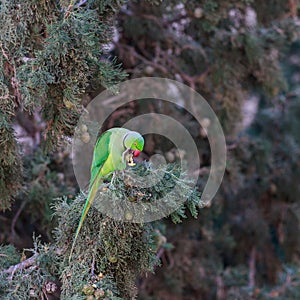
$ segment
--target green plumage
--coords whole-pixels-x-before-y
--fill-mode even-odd
[[[91,167],[91,175],[88,195],[74,238],[69,258],[70,261],[78,235],[88,212],[94,200],[100,185],[104,181],[102,180],[116,170],[124,170],[126,167],[127,155],[130,155],[130,150],[136,150],[143,151],[144,139],[139,133],[123,128],[112,128],[101,135],[97,141],[94,150],[93,159]],[[132,159],[132,153],[130,158]]]

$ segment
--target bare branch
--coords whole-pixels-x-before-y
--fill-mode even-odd
[[[1,270],[1,274],[10,274],[9,278],[11,281],[13,277],[15,272],[18,270],[21,270],[30,267],[34,265],[38,256],[38,255],[36,252],[34,255],[20,263],[16,265],[9,267],[9,268],[2,271]]]
[[[254,288],[255,284],[255,279],[256,267],[255,269],[256,261],[256,247],[254,246],[251,251],[249,263],[249,271],[248,284],[249,288]]]
[[[12,240],[14,241],[16,235],[15,226],[18,219],[20,215],[27,203],[27,200],[26,200],[22,202],[18,210],[13,218],[11,225],[11,230]]]
[[[225,286],[223,279],[221,275],[219,275],[216,277],[217,291],[217,300],[224,300],[226,299],[226,295]]]

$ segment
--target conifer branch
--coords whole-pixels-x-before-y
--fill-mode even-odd
[[[25,269],[34,265],[39,255],[37,254],[39,253],[35,253],[34,255],[27,259],[16,265],[14,265],[0,272],[3,274],[10,274],[9,278],[10,282],[13,278],[14,274],[16,271]]]
[[[69,16],[74,6],[76,0],[71,0],[68,6],[64,16],[64,19],[67,19]]]

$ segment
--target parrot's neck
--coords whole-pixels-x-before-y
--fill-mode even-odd
[[[123,138],[123,143],[122,141],[124,149],[128,150],[125,145],[125,140],[127,137],[129,133],[129,132],[125,134]]]

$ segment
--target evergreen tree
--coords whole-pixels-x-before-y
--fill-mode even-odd
[[[297,271],[298,265],[299,237],[297,233],[299,226],[299,95],[299,24],[298,17],[300,4],[296,1],[274,1],[270,4],[257,1],[210,1],[165,1],[157,6],[131,2],[120,13],[120,25],[122,29],[119,41],[116,45],[116,54],[132,77],[149,76],[159,76],[178,80],[190,86],[204,96],[217,114],[226,133],[228,152],[227,168],[221,189],[211,206],[200,211],[198,221],[188,221],[179,229],[168,223],[166,236],[175,246],[174,250],[165,254],[165,268],[156,275],[145,280],[142,285],[141,299],[264,299],[275,297],[281,299],[298,298],[300,291]],[[202,169],[209,165],[210,152],[205,137],[192,117],[181,117],[185,125],[190,128],[203,156]],[[160,103],[155,107],[152,102],[147,108],[139,107],[140,111],[155,111],[174,114],[169,107]],[[193,109],[194,102],[186,102],[185,106]],[[160,145],[160,140],[156,140],[156,145]]]
[[[299,3],[295,0],[288,1],[276,0],[270,4],[255,0],[205,1],[119,1],[115,0],[65,1],[14,1],[1,0],[0,5],[0,200],[1,220],[0,251],[0,299],[131,299],[136,297],[138,287],[140,299],[298,299],[300,294],[299,257],[299,160],[300,154],[299,125]],[[84,106],[103,88],[112,89],[127,76],[133,78],[144,76],[158,76],[179,80],[197,91],[206,98],[218,116],[226,133],[228,152],[226,174],[220,191],[211,206],[197,211],[200,196],[197,192],[167,220],[150,224],[122,223],[103,215],[93,207],[79,237],[72,262],[68,262],[69,251],[85,198],[78,190],[72,173],[68,143]],[[106,127],[118,126],[134,115],[150,111],[174,115],[190,130],[198,146],[202,157],[200,175],[210,166],[210,148],[204,131],[187,112],[159,101],[139,102],[135,101],[121,118],[113,114]],[[116,176],[116,190],[98,194],[102,200],[119,192],[124,199],[141,197],[141,191],[131,186],[124,187],[123,178]],[[173,156],[172,144],[162,143],[161,137],[149,136],[146,141],[148,154],[160,151]],[[159,186],[151,194],[151,198],[172,189],[178,170],[174,167]],[[178,182],[184,194],[187,177]],[[193,111],[195,104],[192,99],[184,105]],[[200,191],[205,183],[205,176],[201,176],[198,183]],[[41,236],[31,245],[32,231]],[[249,104],[253,109],[249,119],[245,118]],[[130,172],[146,172],[142,165]],[[118,39],[112,41],[114,29],[119,31]],[[105,50],[110,42],[113,46],[112,54]],[[22,133],[31,142],[27,148]],[[154,270],[158,274],[139,277]],[[163,268],[157,267],[160,258]],[[170,194],[168,201],[174,201]]]

